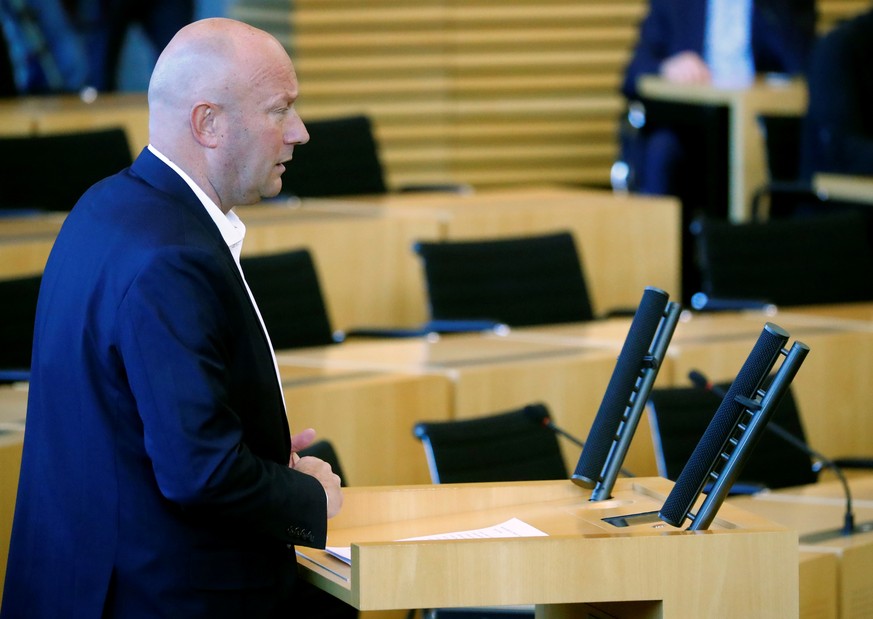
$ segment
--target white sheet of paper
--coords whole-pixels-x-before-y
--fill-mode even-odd
[[[407,538],[397,541],[445,540],[456,539],[473,539],[546,536],[547,534],[516,518],[511,518],[505,522],[486,528]],[[351,565],[351,547],[345,547],[327,546],[326,551],[346,563]]]

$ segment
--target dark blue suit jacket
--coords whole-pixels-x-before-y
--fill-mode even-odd
[[[63,225],[45,269],[38,308],[22,467],[2,610],[2,618],[117,617],[265,617],[292,581],[296,566],[291,543],[323,547],[326,535],[326,495],[316,478],[289,469],[290,435],[268,344],[230,252],[205,209],[182,179],[146,149],[130,168],[93,186],[79,201]]]
[[[702,56],[707,18],[707,0],[651,0],[649,13],[641,24],[639,39],[625,74],[622,91],[628,98],[637,98],[636,81],[641,74],[658,74],[661,62],[672,55],[685,51],[692,51]],[[793,74],[804,72],[814,34],[816,14],[813,0],[755,0],[753,4],[752,23],[752,48],[757,72],[777,72]]]
[[[873,59],[873,10],[868,10],[837,26],[820,40],[813,52],[809,76],[809,104],[804,130],[803,159],[803,174],[808,177],[817,172],[827,172],[863,175],[873,175],[873,119],[870,111],[873,104],[873,77],[870,73],[870,64]]]

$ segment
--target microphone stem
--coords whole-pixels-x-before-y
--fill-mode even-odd
[[[855,529],[855,521],[853,511],[853,504],[851,491],[847,480],[842,470],[835,463],[825,456],[821,454],[780,426],[772,423],[766,425],[766,427],[777,435],[797,448],[809,453],[819,460],[822,465],[830,469],[837,477],[843,488],[846,499],[846,511],[844,517],[844,523],[842,531],[842,535],[851,535]]]

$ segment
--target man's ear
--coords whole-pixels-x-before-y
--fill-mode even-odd
[[[191,115],[191,128],[195,140],[203,146],[210,148],[215,148],[218,144],[219,135],[218,126],[218,109],[212,104],[207,102],[203,102],[195,105],[192,110]]]

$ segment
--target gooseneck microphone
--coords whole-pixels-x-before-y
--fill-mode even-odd
[[[526,407],[523,412],[531,419],[549,429],[556,434],[562,436],[581,449],[585,446],[584,442],[561,427],[554,423],[550,416],[541,416],[538,411]],[[634,474],[622,467],[621,472],[625,477],[634,477]]]
[[[678,528],[686,518],[691,518],[690,530],[705,530],[736,479],[771,415],[809,350],[805,344],[796,342],[789,351],[783,348],[789,338],[789,334],[777,325],[768,322],[692,453],[659,512],[660,519]],[[785,359],[767,391],[759,389],[780,355],[785,355]],[[714,482],[698,512],[692,515],[689,511],[709,480]]]
[[[841,483],[846,501],[846,507],[843,525],[838,534],[846,536],[852,534],[856,531],[853,509],[853,502],[850,488],[842,469],[832,460],[811,447],[806,443],[784,428],[771,420],[765,427],[782,439],[832,471]],[[704,374],[697,370],[690,370],[688,377],[694,386],[710,392],[717,397],[723,399],[727,393],[724,389],[708,380]]]

